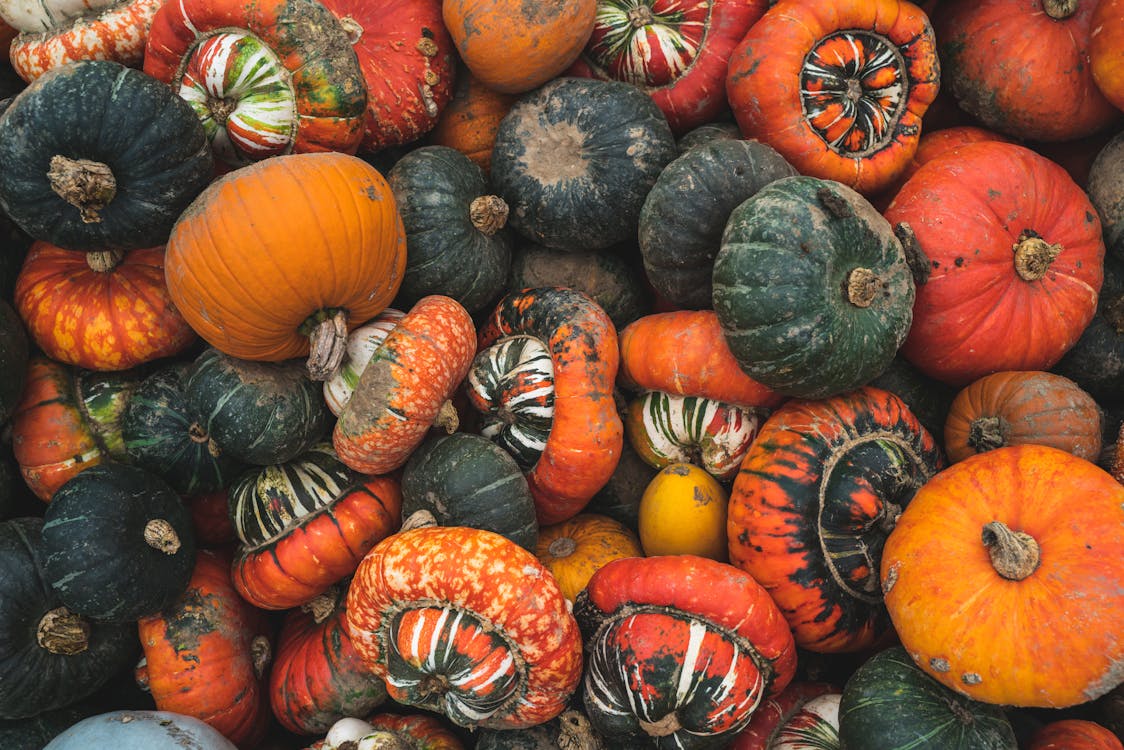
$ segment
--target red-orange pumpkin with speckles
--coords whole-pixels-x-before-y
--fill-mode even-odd
[[[1048,723],[1037,730],[1032,736],[1027,750],[1124,750],[1124,745],[1112,731],[1094,722],[1080,719],[1063,719]]]
[[[361,563],[348,590],[346,620],[355,648],[375,674],[385,679],[391,699],[443,714],[457,724],[468,728],[517,729],[538,725],[560,715],[576,689],[582,670],[581,635],[566,600],[548,570],[529,552],[497,533],[465,527],[424,527],[401,532],[381,541]]]
[[[1059,449],[1035,444],[1003,447],[958,461],[925,484],[902,513],[882,552],[881,577],[885,603],[901,643],[920,668],[947,687],[977,701],[1008,706],[1062,708],[1094,700],[1124,681],[1124,642],[1119,637],[1119,624],[1124,621],[1124,598],[1119,587],[1124,574],[1124,487],[1094,464]],[[994,634],[1006,632],[1014,637],[996,638]]]
[[[54,360],[92,370],[121,370],[182,352],[198,338],[172,303],[164,280],[164,247],[115,252],[79,253],[39,241],[32,244],[16,282],[14,297],[17,309],[35,343]]]

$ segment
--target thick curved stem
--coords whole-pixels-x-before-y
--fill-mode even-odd
[[[1002,447],[1008,444],[1011,429],[1009,423],[1001,416],[987,416],[974,419],[969,426],[969,434],[967,440],[968,445],[977,453],[984,452]]]
[[[94,271],[98,273],[108,273],[118,266],[124,258],[126,254],[124,250],[101,250],[86,252],[86,260],[89,267]]]
[[[1038,567],[1040,560],[1040,549],[1038,543],[1027,533],[1013,531],[1002,522],[994,521],[984,525],[981,538],[988,552],[992,565],[1000,576],[1010,581],[1020,581],[1030,576]]]
[[[317,381],[330,380],[339,369],[346,353],[348,332],[346,310],[336,310],[315,325],[310,334],[310,352],[307,364],[307,369],[310,379]]]
[[[1051,264],[1063,250],[1061,244],[1051,244],[1036,235],[1023,235],[1014,248],[1014,262],[1016,271],[1021,279],[1030,282],[1042,279],[1048,271]]]

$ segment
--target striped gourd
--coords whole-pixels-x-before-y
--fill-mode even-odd
[[[841,695],[837,693],[829,693],[812,699],[803,704],[777,731],[775,742],[771,747],[775,750],[839,750],[841,746],[839,735],[839,708]]]
[[[333,414],[337,416],[349,400],[358,382],[361,375],[374,352],[383,342],[405,313],[393,308],[387,308],[375,318],[350,332],[343,362],[335,375],[324,383],[323,389],[325,401]]]

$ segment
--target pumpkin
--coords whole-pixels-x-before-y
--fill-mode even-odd
[[[33,243],[16,281],[14,300],[35,344],[54,360],[92,370],[125,370],[153,360],[181,353],[198,338],[170,300],[164,279],[163,248],[76,253],[44,242]]]
[[[549,287],[524,290],[504,297],[481,327],[479,352],[468,375],[468,395],[473,406],[484,415],[481,432],[505,446],[525,468],[539,523],[546,526],[575,516],[607,482],[618,462],[623,442],[623,425],[615,407],[612,390],[619,362],[616,332],[606,313],[584,293],[562,288]]]
[[[271,158],[224,176],[210,185],[181,217],[168,241],[165,269],[169,292],[179,311],[202,338],[220,351],[240,359],[280,361],[309,354],[311,338],[310,376],[321,381],[335,372],[345,351],[347,331],[383,311],[398,290],[405,265],[405,235],[389,185],[377,170],[357,158],[337,153],[314,153]],[[225,220],[233,211],[241,217],[235,224]]]
[[[330,378],[324,382],[323,389],[325,401],[332,414],[337,416],[351,397],[362,373],[374,353],[405,314],[401,311],[394,308],[386,308],[376,317],[351,331],[348,336],[346,351],[339,370]]]
[[[901,398],[926,429],[935,436],[942,436],[949,410],[958,390],[925,375],[898,354],[885,372],[870,381],[869,385],[891,392]]]
[[[718,139],[686,150],[662,170],[645,198],[639,215],[638,234],[645,272],[654,289],[676,307],[704,310],[712,306],[712,278],[714,260],[719,250],[723,231],[733,209],[771,182],[798,173],[773,147],[757,141],[734,139]]]
[[[383,681],[367,672],[352,643],[345,621],[345,602],[347,585],[333,587],[307,604],[289,611],[283,621],[269,677],[270,701],[273,713],[285,729],[300,734],[320,734],[328,731],[334,723],[345,717],[366,715],[384,702],[387,696]]]
[[[1124,178],[1122,178],[1120,165],[1124,163],[1124,133],[1117,135],[1099,151],[1091,166],[1087,186],[1089,198],[1098,211],[1101,220],[1107,250],[1118,259],[1124,260]]]
[[[627,741],[629,747],[692,748],[716,747],[728,742],[743,729],[763,701],[784,689],[793,677],[796,655],[791,633],[767,592],[747,575],[727,564],[689,555],[624,558],[606,564],[596,572],[574,605],[586,644],[587,664],[583,681],[583,702],[592,726],[609,740]]]
[[[862,196],[838,182],[797,175],[772,182],[733,210],[725,229],[713,273],[713,305],[728,347],[742,369],[753,379],[785,395],[820,399],[861,386],[886,369],[911,328],[915,286],[904,250],[887,223]]]
[[[118,710],[90,717],[74,725],[51,741],[47,747],[51,750],[86,750],[91,747],[112,747],[118,750],[146,750],[175,743],[191,742],[198,750],[237,750],[236,746],[207,724],[197,719],[171,712],[148,710]]]
[[[71,250],[135,249],[165,244],[175,221],[211,178],[212,161],[202,127],[188,106],[165,86],[138,71],[111,61],[80,61],[41,76],[12,101],[0,118],[0,160],[6,165],[0,176],[0,208],[31,237]]]
[[[743,136],[770,144],[803,175],[839,181],[866,195],[886,187],[906,166],[917,147],[922,117],[937,94],[941,74],[933,30],[926,15],[913,3],[888,0],[864,2],[829,0],[818,3],[784,2],[769,9],[747,33],[730,56],[726,85],[729,101]]]
[[[970,457],[949,467],[920,489],[898,521],[882,552],[881,576],[886,606],[903,645],[921,668],[941,684],[976,700],[1012,706],[1066,707],[1098,698],[1122,681],[1119,670],[1123,647],[1105,622],[1120,622],[1124,605],[1115,582],[1124,573],[1119,528],[1124,515],[1124,488],[1098,466],[1053,447],[1028,444],[1005,447]],[[1020,638],[1003,641],[980,637],[990,627],[1015,621],[1025,624]]]
[[[489,530],[502,535],[524,548],[534,551],[539,534],[534,503],[526,480],[513,457],[484,436],[466,433],[434,436],[422,443],[411,455],[402,472],[402,518],[409,519],[419,512],[430,513],[439,526],[465,526]]]
[[[982,377],[959,392],[950,409],[944,431],[944,447],[950,461],[958,461],[972,455],[1008,445],[1027,443],[1052,446],[1090,461],[1098,460],[1102,449],[1103,414],[1094,399],[1068,378],[1045,372],[1000,372]]]
[[[1095,315],[1076,342],[1050,371],[1068,378],[1106,407],[1113,405],[1118,401],[1124,387],[1124,304],[1124,261],[1106,255],[1103,284],[1099,296]]]
[[[174,5],[162,5],[152,20],[144,56],[144,72],[174,89],[188,104],[203,127],[217,162],[229,170],[282,154],[322,151],[355,152],[362,136],[367,99],[365,82],[353,46],[341,24],[323,4],[309,0],[274,0],[266,2],[188,0]]]
[[[592,33],[598,4],[596,0],[547,0],[531,5],[515,0],[444,0],[442,7],[443,19],[461,58],[475,77],[485,86],[500,93],[514,94],[528,91],[548,82],[564,71],[575,61]]]
[[[0,658],[0,669],[6,678],[0,682],[0,719],[21,719],[68,706],[94,693],[113,677],[131,664],[137,650],[132,623],[98,623],[76,614],[64,605],[44,574],[45,554],[41,536],[42,520],[28,517],[0,522],[0,635],[5,645]]]
[[[1095,207],[1062,168],[1022,146],[998,142],[981,142],[950,151],[923,166],[902,188],[885,213],[892,225],[907,225],[930,266],[927,280],[918,286],[913,322],[901,354],[925,374],[955,386],[962,386],[986,374],[1003,370],[1044,370],[1052,366],[1073,345],[1093,316],[1102,281],[1104,246]]]
[[[1120,54],[1124,45],[1124,7],[1119,0],[1102,0],[1095,5],[1090,26],[1090,37],[1088,51],[1092,76],[1097,88],[1117,109],[1124,109],[1124,55]]]
[[[839,750],[838,709],[840,695],[838,689],[828,683],[795,681],[760,706],[745,729],[735,737],[731,750]]]
[[[1090,63],[1090,40],[1096,2],[1061,0],[953,0],[943,3],[935,20],[945,82],[962,108],[987,127],[1016,137],[1039,141],[1066,141],[1089,135],[1115,122],[1121,116],[1097,88]]]
[[[47,711],[25,719],[15,720],[0,720],[0,740],[5,748],[12,750],[41,750],[56,736],[83,719],[97,712],[92,700],[86,700],[70,706]]]
[[[324,740],[315,743],[307,750],[346,750],[351,747],[360,750],[462,750],[463,746],[457,736],[447,729],[439,719],[429,714],[413,714],[401,715],[382,713],[370,717],[366,721],[354,718],[345,718],[333,724]]]
[[[689,554],[724,562],[728,561],[726,532],[728,492],[712,475],[699,467],[689,463],[672,463],[663,468],[651,479],[640,498],[637,523],[640,543],[647,556]]]
[[[487,175],[490,171],[492,149],[496,133],[502,120],[516,100],[516,96],[495,91],[482,84],[467,68],[462,65],[457,70],[453,96],[424,140],[427,144],[447,146],[456,149],[465,155]]]
[[[718,140],[741,140],[741,134],[736,122],[732,122],[732,112],[727,112],[729,119],[725,117],[719,120],[701,125],[681,135],[676,141],[680,156],[684,154],[693,147],[709,143]]]
[[[187,587],[195,557],[194,538],[190,517],[179,497],[161,479],[137,467],[107,461],[81,472],[56,491],[47,507],[42,530],[45,577],[64,605],[71,611],[94,619],[117,622],[129,621],[159,611],[176,599]]]
[[[890,628],[879,587],[879,558],[900,513],[911,503],[915,492],[945,465],[936,442],[897,396],[873,387],[865,388],[817,401],[792,400],[783,405],[766,421],[744,460],[732,487],[728,512],[727,533],[731,562],[754,577],[769,591],[792,628],[797,644],[808,651],[830,653],[861,650],[875,645]]]
[[[592,729],[587,717],[578,710],[571,709],[564,712],[558,717],[540,725],[521,730],[481,730],[476,733],[475,750],[554,750],[561,748],[603,747],[603,741]]]
[[[34,356],[29,361],[26,373],[26,387],[11,419],[13,452],[25,482],[39,499],[46,501],[69,479],[86,469],[108,459],[128,460],[121,424],[122,417],[132,395],[141,382],[141,373],[134,371],[114,373],[93,373],[66,366],[41,356]]]
[[[160,613],[141,618],[138,623],[138,633],[144,652],[143,677],[157,708],[201,719],[240,746],[254,746],[264,735],[269,711],[265,686],[262,681],[270,656],[269,632],[265,618],[239,597],[231,582],[229,557],[203,549],[197,554],[190,580],[185,591]]]
[[[839,732],[843,747],[856,750],[904,750],[908,748],[930,747],[952,750],[1016,750],[1017,743],[1010,723],[1000,708],[970,700],[947,689],[920,670],[903,647],[892,647],[873,656],[858,668],[844,685],[839,710]]]
[[[369,474],[381,474],[401,467],[424,438],[427,430],[436,423],[451,433],[457,428],[456,411],[449,400],[467,373],[475,348],[475,327],[466,309],[450,297],[430,295],[417,302],[399,322],[372,356],[347,404],[341,411],[333,433],[333,444],[340,459],[351,468]]]
[[[593,31],[581,55],[569,70],[568,74],[629,83],[647,92],[667,118],[674,133],[681,134],[714,119],[726,106],[725,81],[729,57],[751,26],[759,20],[768,7],[767,0],[697,0],[685,4],[670,0],[604,0],[599,2]]]
[[[381,542],[363,559],[348,590],[346,621],[355,646],[368,668],[386,680],[388,693],[395,701],[440,713],[461,726],[500,729],[529,727],[559,715],[576,689],[583,668],[579,629],[554,579],[533,554],[494,532],[462,527],[424,527],[398,533]]]
[[[0,386],[0,424],[7,423],[21,401],[28,373],[29,347],[28,335],[18,313],[6,299],[0,302],[0,369],[7,374]]]
[[[604,487],[595,494],[584,508],[586,512],[604,515],[616,520],[634,532],[638,531],[639,507],[644,491],[659,471],[643,460],[631,446],[628,441],[624,441],[619,462]]]
[[[220,490],[213,492],[200,494],[185,500],[191,514],[197,547],[220,547],[234,541],[236,536],[228,511],[228,494],[226,490]]]
[[[307,603],[330,588],[334,583],[353,573],[363,556],[379,541],[395,531],[400,523],[401,495],[398,481],[389,477],[362,476],[345,466],[325,442],[290,461],[243,474],[230,489],[230,514],[241,545],[233,567],[233,580],[240,596],[261,609],[286,609]]]
[[[609,561],[626,557],[638,557],[644,554],[636,534],[619,522],[599,514],[583,513],[563,522],[542,528],[535,549],[535,554],[556,580],[564,597],[572,602],[597,570]]]
[[[676,156],[675,141],[665,118],[649,97],[633,86],[622,82],[563,77],[552,81],[520,98],[501,122],[493,147],[491,177],[496,192],[510,206],[509,224],[526,238],[543,246],[575,250],[599,250],[634,237],[644,199],[665,165]]]
[[[1028,750],[1124,750],[1124,744],[1108,729],[1094,722],[1081,719],[1062,719],[1048,722],[1033,734]]]
[[[509,269],[511,253],[507,234],[502,231],[508,216],[508,206],[500,197],[491,194],[483,172],[464,155],[448,146],[422,146],[403,156],[389,172],[388,179],[406,231],[407,261],[398,299],[405,306],[411,306],[426,295],[443,294],[457,300],[472,314],[494,301],[502,290]]]

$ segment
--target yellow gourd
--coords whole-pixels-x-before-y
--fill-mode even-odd
[[[728,560],[726,525],[728,494],[718,481],[702,468],[686,463],[676,463],[663,468],[650,482],[643,493],[639,508],[639,535],[642,548],[647,556],[692,554],[723,562]]]

